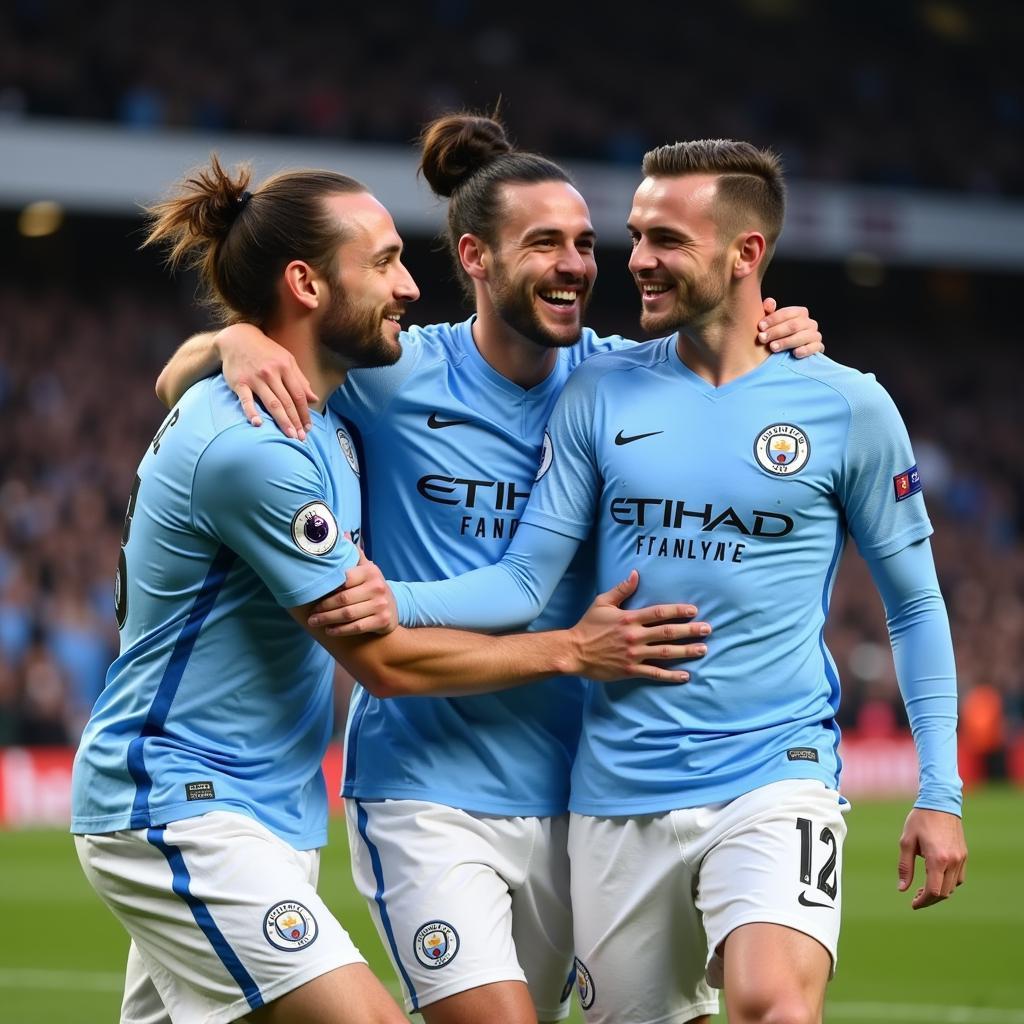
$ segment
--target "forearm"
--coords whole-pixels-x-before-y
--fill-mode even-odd
[[[452,579],[428,583],[391,583],[399,613],[399,621],[405,626],[453,626],[465,629],[496,631],[525,627],[540,614],[567,568],[579,544],[578,540],[542,528],[522,525],[499,563],[465,573]]]
[[[190,387],[200,380],[219,372],[221,365],[221,357],[214,340],[216,336],[215,331],[195,335],[182,344],[176,351],[160,373],[155,386],[157,396],[166,407],[172,408]]]
[[[358,638],[354,640],[321,636],[321,641],[342,665],[377,697],[418,696],[462,696],[531,683],[551,676],[578,673],[582,664],[569,631],[562,631],[495,637],[453,630],[430,628],[409,630],[400,627],[386,636]]]
[[[928,542],[923,540],[890,557],[870,562],[872,573],[884,601],[895,666],[919,759],[920,787],[915,807],[960,814],[963,789],[957,772],[957,693],[954,654],[946,610],[942,599]]]

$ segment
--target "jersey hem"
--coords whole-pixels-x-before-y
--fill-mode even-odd
[[[131,810],[115,814],[92,816],[77,815],[72,817],[69,830],[72,834],[81,835],[101,834],[159,826],[197,817],[216,811],[242,814],[252,819],[297,850],[303,851],[322,848],[327,845],[327,825],[314,831],[297,835],[281,831],[264,819],[256,815],[244,804],[226,801],[203,801],[202,808],[192,804],[174,804],[163,807],[151,808],[142,826],[132,824],[133,814]]]
[[[349,562],[333,567],[316,580],[299,589],[280,594],[272,594],[281,608],[299,607],[310,602],[318,600],[344,585],[348,569],[354,567],[358,561],[358,551],[353,547],[352,553],[355,557]]]
[[[827,788],[838,791],[837,777],[838,771],[829,773],[823,769],[816,772],[776,772],[730,786],[645,797],[638,797],[632,800],[602,801],[598,800],[570,798],[569,807],[570,813],[591,817],[633,817],[650,814],[657,814],[727,802],[775,782],[791,780],[821,781]]]
[[[345,783],[341,789],[341,797],[366,801],[376,801],[408,799],[437,804],[472,813],[505,817],[558,817],[568,812],[567,803],[519,803],[512,801],[479,801],[456,794],[438,794],[437,792],[414,787],[392,787],[368,789],[363,785]]]

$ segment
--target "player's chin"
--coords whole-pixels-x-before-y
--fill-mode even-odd
[[[650,335],[665,335],[673,332],[681,326],[681,319],[675,312],[663,313],[654,313],[642,309],[640,319],[641,328]]]
[[[582,331],[582,325],[581,310],[574,310],[571,315],[560,313],[554,315],[548,314],[542,309],[537,319],[538,324],[551,347],[568,347],[579,341]]]

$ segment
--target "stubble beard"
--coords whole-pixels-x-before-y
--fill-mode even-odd
[[[330,305],[320,325],[319,342],[336,360],[347,368],[379,367],[393,365],[401,357],[401,346],[384,335],[383,319],[386,308],[349,302],[340,286],[332,285]]]
[[[716,310],[724,303],[728,293],[728,284],[724,272],[727,253],[723,252],[715,258],[705,274],[695,281],[677,281],[675,299],[671,309],[661,314],[650,313],[642,309],[640,321],[643,330],[653,335],[668,334],[686,327],[702,327],[709,321]]]
[[[566,348],[576,344],[580,339],[582,331],[582,322],[590,296],[589,291],[580,293],[579,324],[571,337],[551,331],[539,318],[533,300],[533,289],[530,285],[513,281],[502,263],[494,261],[494,278],[491,285],[491,301],[499,318],[528,340],[542,348]]]

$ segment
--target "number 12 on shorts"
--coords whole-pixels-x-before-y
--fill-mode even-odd
[[[818,873],[816,887],[834,901],[838,888],[838,874],[836,870],[837,854],[837,842],[831,829],[823,826],[818,837],[819,841],[828,847],[828,853],[825,861]],[[804,818],[797,818],[796,827],[800,834],[801,849],[800,858],[800,877],[803,884],[810,885],[812,876],[812,835],[814,828],[812,820]]]

